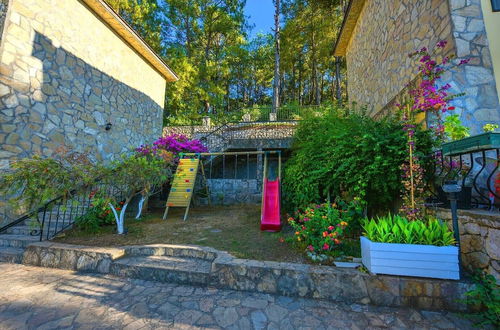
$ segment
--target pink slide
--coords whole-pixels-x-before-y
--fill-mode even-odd
[[[268,179],[264,179],[264,186],[262,211],[261,220],[261,231],[280,231],[282,226],[280,219],[280,180],[270,181]]]

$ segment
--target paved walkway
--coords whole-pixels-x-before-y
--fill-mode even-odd
[[[452,313],[441,313],[399,309],[340,304],[317,300],[300,299],[207,288],[202,288],[118,278],[110,276],[79,274],[67,271],[0,263],[0,329],[135,329],[165,328],[184,329],[216,329],[223,328],[246,329],[374,329],[386,327],[393,328],[436,329],[469,329],[471,324]]]

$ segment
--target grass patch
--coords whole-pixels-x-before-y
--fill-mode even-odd
[[[54,240],[61,243],[108,247],[131,245],[162,244],[191,244],[211,247],[228,252],[239,258],[303,263],[308,262],[304,254],[285,243],[280,243],[279,238],[289,233],[272,233],[260,231],[260,206],[246,205],[242,206],[204,207],[191,209],[187,222],[182,220],[184,208],[171,208],[167,221],[162,220],[162,210],[156,210],[140,220],[127,219],[125,224],[129,232],[125,235],[117,235],[115,226],[103,227],[99,234],[90,234],[77,229],[72,229]]]

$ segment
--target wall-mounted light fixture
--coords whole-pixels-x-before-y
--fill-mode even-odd
[[[108,131],[112,128],[112,126],[111,122],[108,122],[105,126],[105,130]]]
[[[500,10],[500,0],[491,0],[492,8],[493,11],[495,12],[499,12]]]

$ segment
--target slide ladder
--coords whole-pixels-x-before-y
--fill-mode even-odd
[[[196,180],[198,169],[201,163],[200,157],[194,158],[184,158],[180,159],[176,172],[173,179],[171,189],[169,194],[163,219],[166,219],[170,207],[185,207],[186,209],[184,216],[184,221],[186,220],[192,198]]]

